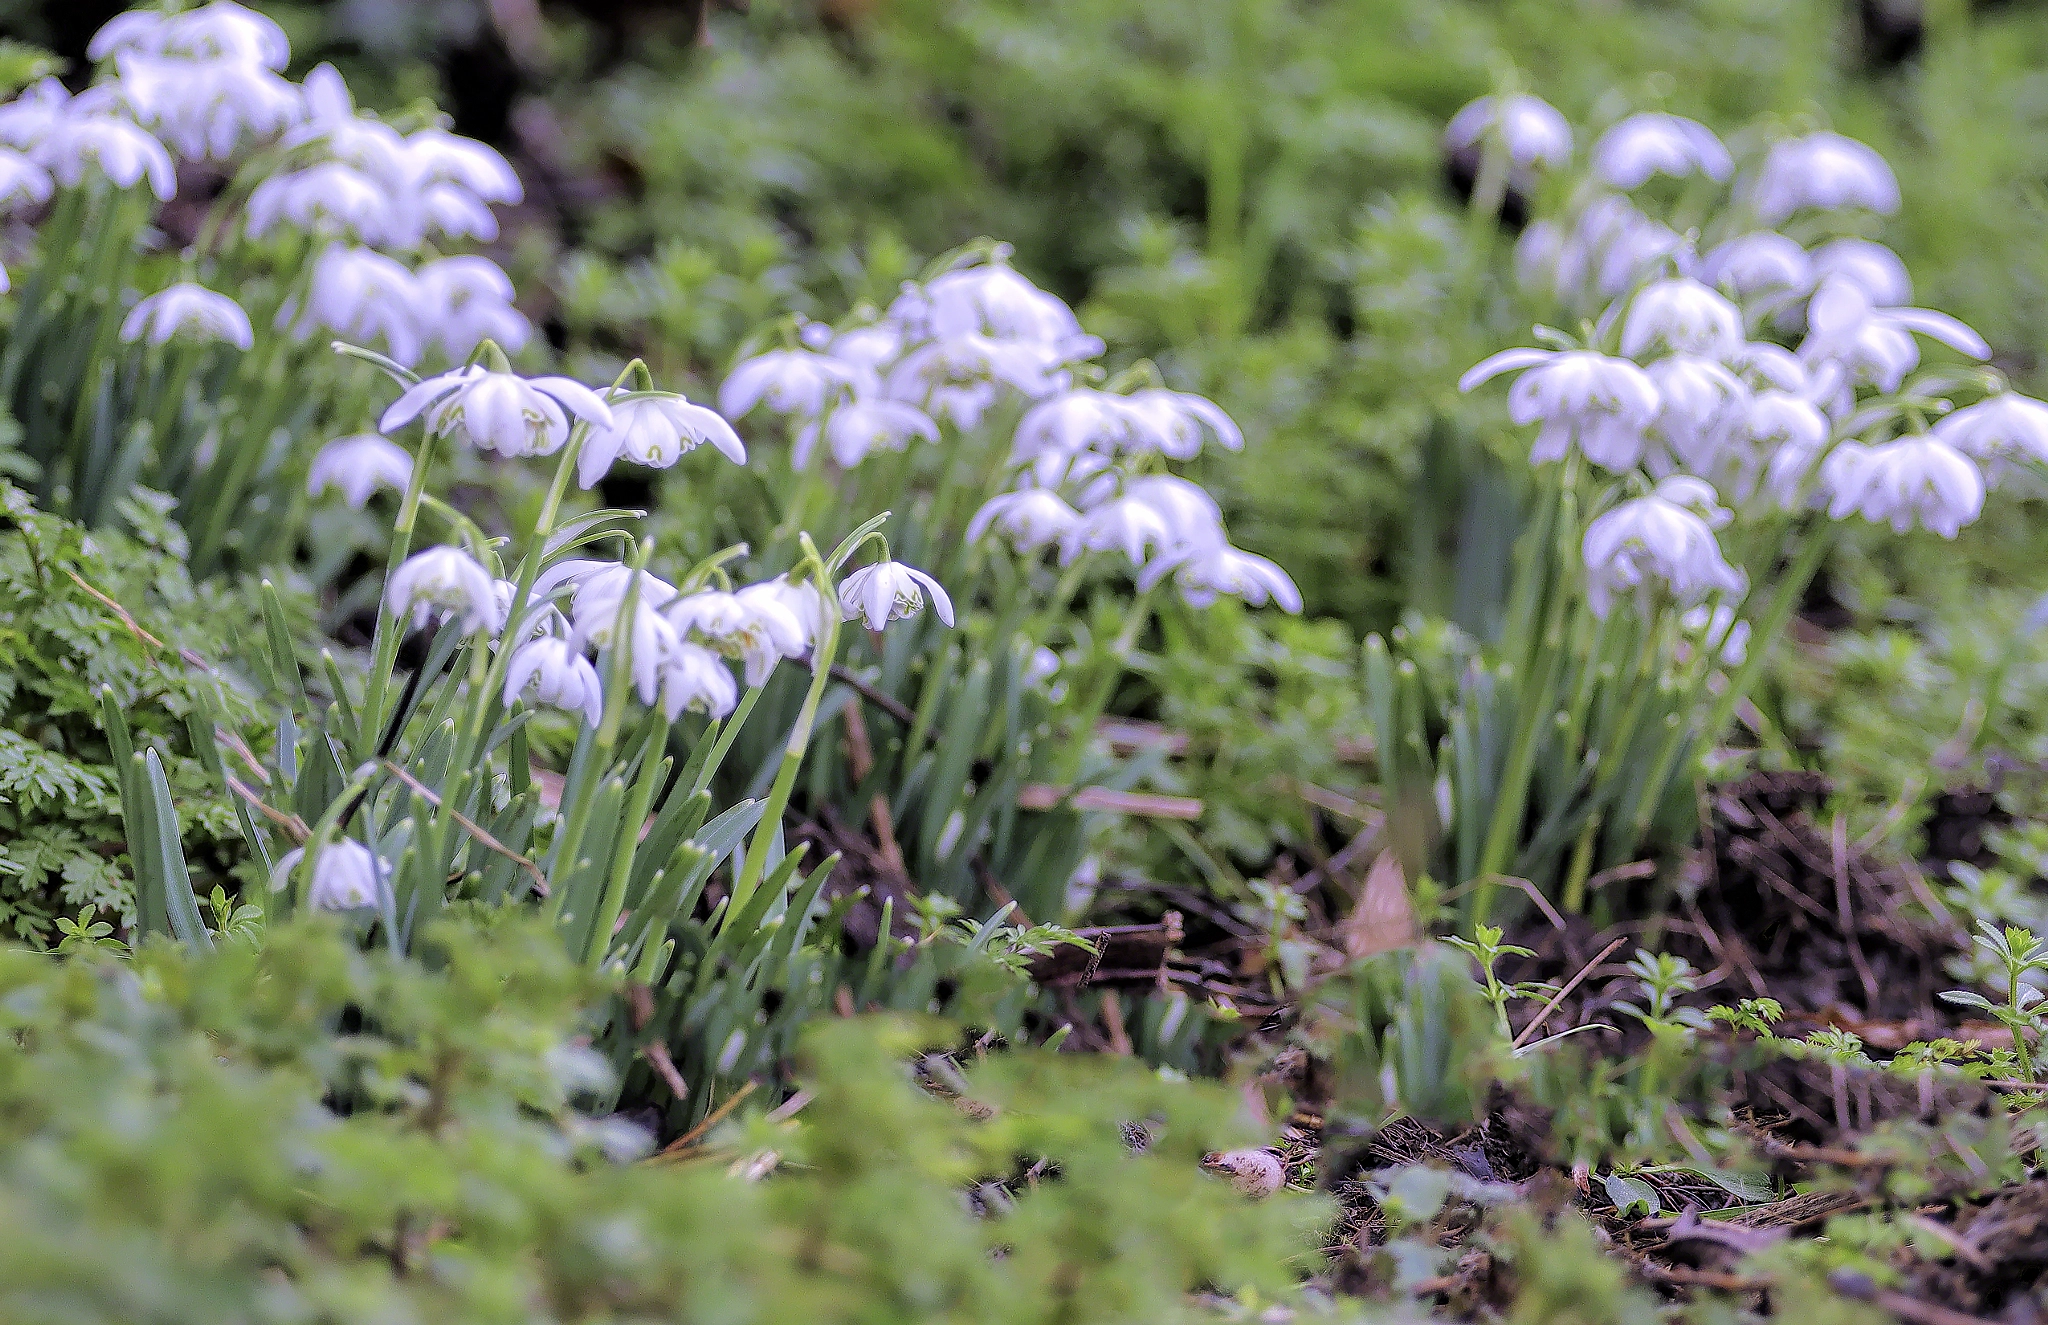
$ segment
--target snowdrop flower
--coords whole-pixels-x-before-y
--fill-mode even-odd
[[[852,400],[833,407],[822,422],[812,420],[797,432],[792,449],[792,463],[799,469],[807,467],[818,442],[823,439],[837,464],[846,469],[856,466],[874,449],[905,450],[913,437],[932,442],[938,440],[938,426],[918,408],[899,401],[877,398]]]
[[[510,204],[523,200],[523,187],[504,156],[482,143],[435,127],[412,132],[403,141],[414,181],[422,186],[437,183],[453,184],[486,202]]]
[[[1157,558],[1137,579],[1140,589],[1148,589],[1172,573],[1187,604],[1198,609],[1212,605],[1220,595],[1237,597],[1254,607],[1271,602],[1290,614],[1301,612],[1302,597],[1290,577],[1270,560],[1241,550],[1220,541],[1209,546],[1191,549],[1176,555]]]
[[[388,869],[368,848],[349,838],[340,838],[325,842],[312,862],[308,901],[315,910],[346,911],[377,905],[381,897],[380,880]],[[274,892],[286,888],[303,859],[306,848],[296,848],[277,861],[270,884]]]
[[[119,333],[123,343],[133,343],[146,337],[152,345],[162,345],[181,334],[203,341],[223,341],[247,352],[253,345],[253,332],[248,316],[234,300],[195,283],[181,282],[139,301],[123,320]]]
[[[47,171],[21,152],[0,148],[0,212],[17,207],[38,205],[50,199],[54,187]]]
[[[124,190],[146,181],[158,201],[169,201],[176,192],[175,170],[167,151],[156,138],[131,121],[114,115],[65,113],[42,135],[33,150],[32,157],[65,187],[79,187],[90,167]]]
[[[683,642],[662,663],[660,669],[660,698],[667,716],[673,721],[686,711],[700,712],[714,719],[722,718],[732,711],[737,701],[737,688],[728,667],[716,654],[698,644]]]
[[[639,465],[660,469],[671,467],[684,455],[708,442],[735,464],[745,464],[746,454],[743,444],[724,417],[675,393],[613,393],[610,401],[611,421],[593,426],[578,458],[579,484],[585,489],[591,489],[621,455]]]
[[[1680,624],[1703,643],[1718,647],[1719,659],[1724,666],[1739,667],[1746,660],[1751,631],[1749,623],[1736,619],[1734,608],[1725,604],[1715,606],[1711,611],[1703,604],[1683,613]]]
[[[1816,405],[1804,396],[1782,390],[1767,390],[1754,395],[1749,402],[1744,423],[1745,434],[1753,441],[1764,444],[1793,445],[1816,451],[1825,444],[1830,430],[1828,421]]]
[[[1834,133],[1822,132],[1773,144],[1752,190],[1752,202],[1764,222],[1778,224],[1806,207],[1827,210],[1856,207],[1888,215],[1897,210],[1900,200],[1897,181],[1881,156],[1868,146]]]
[[[1594,172],[1615,189],[1634,190],[1659,172],[1679,178],[1696,172],[1716,181],[1725,180],[1732,170],[1732,158],[1712,131],[1692,120],[1668,114],[1646,113],[1625,118],[1608,130],[1594,147]]]
[[[353,166],[331,161],[263,180],[252,192],[245,208],[245,227],[250,238],[261,238],[285,221],[305,232],[329,235],[353,234],[370,243],[382,242],[391,234],[394,208],[390,197],[378,183]]]
[[[864,567],[847,576],[838,586],[839,601],[846,619],[864,619],[869,630],[881,631],[888,622],[908,618],[923,610],[928,593],[935,614],[947,627],[955,624],[952,603],[942,586],[928,574],[899,562],[884,560]]]
[[[1726,444],[1744,421],[1751,393],[1735,375],[1718,362],[1697,356],[1680,354],[1657,361],[1645,369],[1658,391],[1661,404],[1656,427],[1680,466],[1696,474],[1711,474]]]
[[[583,653],[564,639],[545,636],[520,645],[509,660],[503,700],[508,705],[531,686],[537,701],[570,711],[580,711],[587,725],[596,727],[603,718],[603,696],[598,674]]]
[[[742,601],[751,605],[758,600],[770,600],[784,609],[796,620],[801,632],[801,645],[798,651],[785,656],[800,657],[822,633],[826,620],[824,598],[815,584],[808,579],[794,582],[785,573],[767,581],[743,587],[735,593]]]
[[[663,669],[684,643],[660,610],[680,596],[674,587],[647,572],[639,572],[638,593],[630,620],[626,613],[626,599],[635,582],[630,568],[614,564],[584,577],[575,590],[571,611],[574,627],[570,641],[579,649],[586,643],[601,649],[617,648],[622,640],[629,650],[636,686],[643,704],[653,705],[661,689]]]
[[[414,629],[422,628],[437,611],[460,615],[466,634],[487,631],[494,634],[503,628],[503,614],[499,606],[492,576],[472,557],[457,547],[442,546],[414,554],[390,574],[385,597],[386,605],[396,616],[410,615]]]
[[[1574,444],[1594,463],[1618,472],[1635,468],[1643,456],[1645,432],[1656,419],[1660,403],[1657,389],[1647,373],[1635,363],[1589,351],[1550,351],[1522,347],[1499,352],[1471,368],[1459,381],[1460,391],[1468,391],[1501,372],[1526,370],[1510,392],[1510,416],[1517,425],[1543,424],[1530,455],[1535,465],[1562,459]]]
[[[1926,309],[1874,306],[1869,295],[1859,286],[1838,278],[1824,281],[1807,308],[1808,334],[1799,351],[1809,363],[1832,361],[1876,384],[1883,392],[1895,391],[1919,361],[1920,355],[1914,332],[1935,339],[1976,359],[1989,358],[1990,348],[1974,330],[1949,315]]]
[[[142,9],[119,15],[100,28],[87,47],[87,56],[96,62],[131,50],[153,55],[176,55],[194,59],[233,59],[281,71],[290,61],[290,48],[283,29],[270,18],[227,0],[213,2],[175,15]]]
[[[292,330],[302,340],[317,327],[368,345],[381,339],[393,360],[409,366],[417,362],[422,352],[421,315],[422,296],[415,274],[395,259],[369,249],[338,244],[330,245],[315,262],[304,312]],[[280,312],[280,325],[290,318],[293,311],[289,306]]]
[[[1033,684],[1042,685],[1051,680],[1061,669],[1062,661],[1059,655],[1049,647],[1039,645],[1033,652],[1025,670],[1026,680]]]
[[[1220,512],[1213,498],[1199,485],[1171,475],[1149,475],[1129,481],[1125,486],[1125,497],[1146,504],[1159,514],[1168,533],[1163,545],[1169,554],[1214,547],[1225,542]]]
[[[828,336],[826,348],[833,357],[877,371],[899,356],[903,348],[901,329],[887,323],[878,324],[856,327]]]
[[[245,138],[274,136],[300,120],[305,111],[295,86],[264,67],[232,56],[198,61],[124,53],[118,59],[123,94],[140,119],[187,158],[225,160]]]
[[[680,597],[665,607],[664,614],[682,637],[693,633],[725,655],[742,659],[748,686],[763,685],[781,658],[802,656],[807,646],[806,628],[773,591],[744,595],[708,589]]]
[[[1062,539],[1082,517],[1057,495],[1043,488],[1026,488],[996,496],[982,506],[971,519],[967,531],[969,543],[979,542],[992,527],[1004,532],[1018,552],[1032,552]]]
[[[519,350],[530,338],[531,326],[512,304],[514,293],[511,281],[495,263],[478,256],[462,255],[443,258],[423,264],[412,277],[414,292],[412,304],[423,339],[438,341],[451,360],[464,360],[488,339],[509,351]]]
[[[999,386],[1007,385],[1030,397],[1042,396],[1065,386],[1064,376],[1055,372],[1046,351],[1028,344],[996,340],[970,331],[925,344],[905,355],[889,372],[885,384],[889,397],[923,406],[929,414],[951,418],[961,429],[972,429],[999,395]]]
[[[395,185],[410,185],[409,157],[405,142],[394,129],[371,116],[358,114],[344,80],[331,65],[323,63],[307,74],[300,88],[307,118],[287,132],[281,142],[288,147],[318,144],[329,156],[374,178]]]
[[[1147,548],[1166,548],[1174,543],[1174,535],[1160,511],[1152,504],[1127,494],[1094,507],[1073,524],[1063,537],[1061,557],[1062,564],[1072,564],[1084,551],[1121,550],[1133,566],[1142,565]]]
[[[2003,392],[1940,419],[1932,429],[1934,436],[1985,464],[1994,483],[2002,481],[2018,460],[2031,459],[2038,463],[2048,463],[2048,404],[2011,392]]]
[[[446,184],[432,184],[418,195],[404,226],[397,229],[404,239],[413,245],[430,236],[446,240],[473,239],[484,242],[495,240],[499,234],[499,225],[495,215],[481,199],[457,186]]]
[[[1090,357],[1101,350],[1101,342],[1083,332],[1071,308],[1055,296],[1039,288],[1008,265],[1009,245],[998,245],[989,262],[951,269],[921,286],[907,285],[889,310],[888,320],[906,329],[914,339],[950,339],[970,334],[996,340],[1029,342],[1054,349],[1067,360]]]
[[[1091,388],[1073,388],[1051,396],[1032,406],[1022,417],[1013,438],[1012,457],[1015,462],[1031,461],[1043,456],[1067,456],[1091,447],[1107,452],[1162,448],[1164,438],[1154,437],[1149,447],[1139,441],[1140,434],[1151,429],[1150,418],[1132,407],[1132,398]]]
[[[1699,274],[1701,281],[1743,297],[1803,291],[1811,287],[1814,266],[1807,252],[1792,239],[1772,231],[1760,231],[1734,238],[1712,249],[1704,258]]]
[[[388,433],[423,415],[427,431],[434,436],[460,435],[479,449],[512,456],[553,454],[568,441],[572,413],[599,428],[614,424],[613,411],[595,391],[569,378],[554,376],[527,378],[474,365],[425,379],[402,394],[380,419],[379,430]]]
[[[1535,96],[1515,95],[1504,99],[1489,95],[1475,99],[1455,114],[1445,128],[1443,138],[1446,147],[1455,150],[1478,148],[1487,137],[1497,134],[1515,166],[1560,166],[1568,161],[1572,148],[1572,132],[1561,112]]]
[[[1904,533],[1916,523],[1944,538],[1955,538],[1961,528],[1981,515],[1985,494],[1984,481],[1975,464],[1955,446],[1931,434],[1915,434],[1872,446],[1848,443],[1831,452],[1821,472],[1831,497],[1827,513],[1837,521],[1855,513],[1874,523],[1889,523],[1895,532]]]
[[[1151,435],[1158,438],[1157,449],[1173,459],[1191,460],[1200,450],[1205,435],[1214,437],[1218,445],[1229,451],[1241,450],[1243,442],[1241,431],[1221,408],[1202,396],[1159,388],[1139,390],[1128,397],[1126,407],[1144,421]]]
[[[41,145],[67,118],[72,97],[56,77],[45,77],[18,94],[13,100],[0,104],[0,142],[18,149],[31,150]]]
[[[1745,343],[1740,312],[1723,296],[1692,278],[1676,277],[1653,282],[1635,295],[1622,326],[1621,351],[1626,357],[1637,358],[1660,351],[1722,357]]]
[[[1595,290],[1603,297],[1616,298],[1637,288],[1649,274],[1675,266],[1683,272],[1692,260],[1691,240],[1641,212],[1624,198],[1615,197],[1593,205],[1583,218],[1578,243],[1570,255],[1569,279],[1561,281],[1561,290],[1572,290],[1582,286],[1590,274]]]
[[[1724,560],[1712,530],[1732,518],[1719,504],[1711,486],[1695,477],[1675,476],[1662,480],[1650,495],[1627,501],[1596,518],[1587,529],[1581,551],[1589,573],[1588,604],[1604,619],[1616,596],[1661,580],[1679,603],[1694,603],[1716,590],[1738,595],[1746,587],[1742,574]]]
[[[1811,255],[1811,266],[1817,278],[1845,280],[1861,289],[1873,304],[1880,307],[1904,305],[1911,297],[1911,281],[1903,263],[1892,250],[1881,244],[1856,238],[1841,238],[1816,248]]]
[[[1806,367],[1797,356],[1783,347],[1769,342],[1751,342],[1724,357],[1724,361],[1746,384],[1759,389],[1772,388],[1797,393],[1804,392],[1808,388],[1809,376]]]
[[[339,489],[347,505],[360,510],[379,486],[403,493],[410,484],[413,460],[404,449],[377,434],[361,434],[331,440],[317,453],[308,469],[308,494],[317,498],[330,488]]]
[[[730,419],[740,419],[761,403],[778,413],[817,419],[831,405],[855,396],[873,394],[879,385],[872,369],[811,350],[781,349],[764,353],[738,364],[719,389],[718,412]]]

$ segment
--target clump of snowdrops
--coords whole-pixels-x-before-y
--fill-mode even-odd
[[[307,486],[404,485],[403,456],[366,443],[315,460],[303,438],[369,433],[376,407],[367,382],[326,350],[334,335],[374,347],[404,366],[461,365],[486,339],[514,351],[530,337],[505,272],[461,246],[499,234],[493,206],[520,200],[521,183],[496,151],[448,131],[436,115],[417,109],[389,121],[356,109],[339,73],[323,64],[296,84],[280,76],[291,55],[284,34],[271,19],[226,0],[170,12],[142,8],[114,18],[89,43],[96,77],[76,96],[48,77],[0,107],[0,210],[15,299],[0,363],[0,395],[22,427],[11,461],[45,508],[96,524],[135,483],[175,495],[199,571],[269,563],[292,553],[306,514]]]
[[[1409,866],[1472,885],[1470,907],[1482,919],[1503,875],[1533,881],[1573,910],[1587,906],[1590,885],[1690,827],[1694,773],[1739,712],[1761,742],[1780,739],[1746,696],[1826,555],[1834,522],[1855,518],[1950,539],[1981,514],[1987,491],[2048,458],[2048,406],[2008,391],[1979,335],[1951,316],[1914,306],[1900,259],[1866,235],[1902,201],[1892,171],[1869,147],[1827,131],[1784,137],[1758,127],[1725,144],[1703,124],[1657,112],[1621,119],[1599,138],[1581,175],[1547,182],[1564,209],[1527,227],[1516,252],[1523,284],[1578,320],[1570,331],[1538,326],[1539,347],[1503,350],[1464,375],[1466,391],[1512,373],[1511,421],[1538,429],[1529,457],[1535,494],[1498,643],[1449,658],[1393,657],[1375,640],[1367,664],[1388,795],[1426,829],[1409,835]],[[1506,181],[1568,170],[1574,134],[1559,112],[1530,96],[1501,96],[1476,102],[1451,123],[1448,145],[1484,156],[1474,208],[1498,208]]]

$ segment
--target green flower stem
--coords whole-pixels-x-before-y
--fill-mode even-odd
[[[372,666],[367,674],[355,757],[360,761],[374,760],[385,723],[384,703],[403,630],[402,619],[394,615],[380,591],[378,618],[374,637]],[[432,457],[435,435],[425,431],[396,520],[387,561],[387,576],[407,559]]]
[[[665,763],[662,757],[671,723],[658,708],[652,716],[651,730],[642,747],[645,756],[637,780],[627,800],[604,896],[584,956],[586,964],[594,970],[601,966],[621,913],[636,856],[638,826],[645,820],[655,791],[664,779]]]
[[[1798,604],[1834,543],[1834,523],[1824,522],[1804,532],[1796,559],[1780,580],[1764,617],[1752,623],[1751,645],[1743,664],[1729,677],[1728,684],[1714,704],[1702,729],[1704,739],[1715,740],[1725,731],[1737,706],[1756,683],[1772,644],[1784,632]]]

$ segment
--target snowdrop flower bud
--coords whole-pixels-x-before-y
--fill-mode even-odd
[[[1657,361],[1646,370],[1658,390],[1661,406],[1656,427],[1680,466],[1696,474],[1711,474],[1728,440],[1743,423],[1750,403],[1750,391],[1726,368],[1712,360],[1682,353]]]
[[[603,719],[603,697],[599,677],[588,659],[565,639],[544,636],[521,645],[510,657],[504,691],[504,703],[509,704],[531,686],[538,701],[570,711],[580,711],[587,725],[594,727]]]
[[[229,0],[218,0],[174,15],[141,9],[117,16],[99,29],[87,47],[88,57],[96,62],[131,50],[153,55],[175,55],[195,59],[231,59],[280,71],[290,62],[290,48],[285,33],[275,21]]]
[[[368,176],[350,165],[331,161],[263,180],[252,192],[245,208],[245,228],[250,238],[261,238],[284,222],[300,230],[320,235],[353,235],[372,243],[382,242],[392,233],[393,203],[382,187]]]
[[[1721,357],[1740,347],[1745,341],[1740,313],[1726,298],[1692,278],[1678,277],[1657,281],[1637,292],[1622,325],[1621,348],[1623,355],[1638,359],[1660,351]]]
[[[1776,143],[1770,150],[1752,192],[1752,203],[1765,223],[1778,224],[1806,207],[1827,210],[1856,207],[1889,215],[1898,209],[1900,198],[1897,181],[1881,156],[1868,146],[1837,134],[1823,132]]]
[[[305,112],[297,88],[269,70],[238,58],[226,57],[198,61],[125,53],[118,58],[123,93],[139,118],[187,158],[226,160],[244,139],[274,136],[300,120]]]
[[[412,277],[413,293],[411,305],[424,339],[438,340],[451,360],[463,361],[487,339],[510,352],[525,346],[532,332],[528,320],[513,307],[514,290],[510,279],[496,264],[481,256],[459,255],[424,263]]]
[[[1139,588],[1148,589],[1172,573],[1187,604],[1198,609],[1210,606],[1221,595],[1234,596],[1253,606],[1262,606],[1270,601],[1288,613],[1299,613],[1303,605],[1300,593],[1289,576],[1271,561],[1220,542],[1155,559],[1138,578]]]
[[[869,630],[880,631],[890,621],[908,618],[922,610],[928,593],[936,616],[948,627],[954,625],[954,612],[950,599],[941,585],[926,573],[890,559],[861,568],[846,577],[838,586],[839,600],[846,619],[864,619]]]
[[[156,138],[131,121],[109,114],[74,113],[67,110],[43,135],[33,150],[33,158],[65,187],[79,187],[89,167],[120,188],[131,188],[145,181],[158,201],[169,201],[176,192],[176,173],[167,151]]]
[[[381,895],[381,879],[388,870],[366,847],[351,839],[341,838],[326,842],[312,861],[308,902],[315,910],[340,911],[360,909],[377,905]],[[277,862],[271,880],[272,891],[280,891],[287,886],[304,857],[305,848],[298,848],[288,853]]]
[[[1749,623],[1736,619],[1734,608],[1725,604],[1717,605],[1711,611],[1703,604],[1686,611],[1680,619],[1686,631],[1710,647],[1717,647],[1720,661],[1724,666],[1739,667],[1746,660],[1751,631]]]
[[[781,658],[801,656],[806,648],[806,630],[795,614],[771,591],[743,595],[709,589],[680,597],[663,609],[666,617],[681,636],[697,635],[719,651],[742,660],[748,686],[764,684]]]
[[[1643,369],[1631,362],[1590,351],[1550,351],[1522,347],[1499,352],[1471,368],[1459,381],[1460,391],[1468,391],[1501,372],[1526,370],[1510,392],[1510,416],[1517,425],[1543,424],[1530,456],[1535,465],[1562,459],[1574,444],[1594,463],[1618,472],[1632,469],[1642,460],[1645,432],[1657,417],[1660,401],[1655,384]]]
[[[35,206],[47,201],[53,192],[54,185],[47,172],[28,157],[14,150],[0,149],[0,212],[23,206]]]
[[[1569,160],[1572,148],[1572,132],[1566,120],[1555,108],[1535,96],[1517,95],[1502,99],[1488,94],[1466,104],[1448,123],[1443,134],[1444,145],[1452,151],[1479,147],[1488,136],[1497,134],[1515,166],[1561,166]]]
[[[1856,238],[1841,238],[1816,248],[1811,255],[1812,270],[1818,279],[1842,279],[1860,288],[1873,305],[1881,307],[1904,305],[1911,297],[1911,281],[1903,263],[1892,250],[1881,244]]]
[[[369,249],[330,244],[315,263],[304,311],[292,326],[293,335],[303,340],[318,328],[364,344],[383,343],[393,360],[408,366],[417,362],[424,346],[421,331],[421,294],[414,274],[400,262]],[[288,305],[280,310],[279,325],[286,325],[296,311]]]
[[[491,575],[477,561],[459,548],[442,546],[414,554],[390,574],[385,597],[387,607],[398,617],[410,614],[413,628],[420,629],[438,611],[461,616],[466,634],[486,631],[495,635],[505,624]]]
[[[726,420],[712,410],[692,403],[675,393],[611,393],[611,422],[594,426],[578,458],[578,480],[583,489],[591,489],[621,455],[636,464],[658,469],[666,469],[707,441],[735,464],[744,464],[746,456],[743,444]]]
[[[1150,475],[1129,481],[1125,487],[1126,497],[1145,503],[1159,513],[1167,531],[1164,547],[1169,552],[1175,553],[1221,546],[1225,541],[1220,512],[1213,498],[1199,485],[1171,475]]]
[[[1069,565],[1086,551],[1121,550],[1134,567],[1143,564],[1147,548],[1166,548],[1174,542],[1173,533],[1159,510],[1152,504],[1127,494],[1095,506],[1070,527],[1062,542],[1061,562]]]
[[[1694,603],[1716,590],[1738,595],[1746,587],[1742,574],[1724,560],[1712,530],[1732,517],[1718,505],[1713,487],[1693,477],[1676,476],[1663,480],[1650,495],[1625,502],[1596,518],[1588,528],[1581,549],[1589,573],[1588,599],[1596,615],[1605,618],[1616,595],[1646,587],[1653,580],[1661,581],[1679,603]]]
[[[1026,488],[996,496],[979,509],[969,522],[967,538],[970,543],[979,542],[992,527],[1001,530],[1019,552],[1032,552],[1062,539],[1082,517],[1055,494],[1042,488]]]
[[[2004,392],[1962,409],[1938,421],[1932,429],[1934,436],[1987,465],[1993,483],[2002,482],[2017,461],[2030,459],[2038,463],[2048,463],[2048,404],[2011,392]]]
[[[612,410],[596,392],[572,379],[556,376],[527,378],[474,365],[423,380],[403,393],[380,419],[379,430],[388,433],[423,415],[427,432],[436,436],[460,435],[479,449],[512,456],[553,454],[567,442],[572,413],[599,427],[611,427],[615,421]]]
[[[847,469],[859,464],[872,449],[905,450],[912,438],[935,442],[939,437],[937,425],[919,409],[899,401],[875,398],[851,400],[833,407],[822,422],[813,420],[798,431],[792,449],[792,463],[799,469],[806,468],[820,438],[825,441],[836,463]]]
[[[201,341],[223,341],[247,352],[253,345],[253,332],[248,316],[234,300],[193,283],[178,283],[139,301],[124,319],[119,332],[123,343],[133,343],[146,337],[151,344],[162,345],[179,334]]]
[[[402,492],[411,484],[412,459],[406,451],[377,434],[362,434],[331,440],[316,455],[308,469],[308,494],[317,498],[330,488],[338,489],[349,507],[361,509],[379,486]]]
[[[406,136],[404,144],[414,180],[422,186],[437,183],[453,184],[487,202],[510,204],[523,200],[523,189],[516,175],[503,156],[485,144],[438,128],[424,128]]]
[[[683,642],[662,662],[660,670],[661,701],[668,717],[673,720],[686,711],[701,712],[714,719],[722,718],[732,711],[737,701],[737,688],[728,667],[716,654],[698,644]]]
[[[1202,396],[1153,387],[1133,393],[1125,406],[1140,419],[1145,427],[1135,435],[1140,443],[1153,438],[1155,448],[1173,459],[1190,460],[1199,452],[1205,435],[1212,435],[1225,450],[1236,451],[1244,446],[1241,431],[1222,409]]]
[[[1904,533],[1916,523],[1944,538],[1955,538],[1963,525],[1973,522],[1981,513],[1985,495],[1983,479],[1975,464],[1957,448],[1932,434],[1915,434],[1873,446],[1848,443],[1831,453],[1823,469],[1823,481],[1831,493],[1828,514],[1837,521],[1855,513],[1874,523],[1889,523],[1895,532]]]
[[[816,419],[830,406],[853,397],[877,393],[880,384],[872,369],[825,354],[807,350],[780,349],[767,352],[738,364],[719,389],[718,412],[730,419],[741,419],[760,403],[777,413]]]
[[[1807,290],[1813,282],[1813,264],[1807,252],[1790,238],[1772,231],[1760,231],[1731,239],[1708,252],[1699,271],[1700,280],[1741,297]]]
[[[1681,178],[1696,172],[1717,181],[1726,179],[1732,170],[1732,160],[1726,148],[1710,130],[1693,120],[1662,113],[1645,113],[1626,118],[1609,129],[1594,147],[1594,169],[1599,178],[1615,188],[1632,191],[1659,173]]]

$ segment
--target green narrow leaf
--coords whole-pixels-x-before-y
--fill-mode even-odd
[[[272,582],[265,578],[259,586],[271,665],[275,675],[303,707],[306,702],[306,693],[280,599]]]
[[[183,942],[210,952],[213,944],[200,916],[184,857],[168,783],[156,751],[150,748],[146,755],[146,773],[155,822],[152,844],[158,856],[164,904],[171,931]]]

